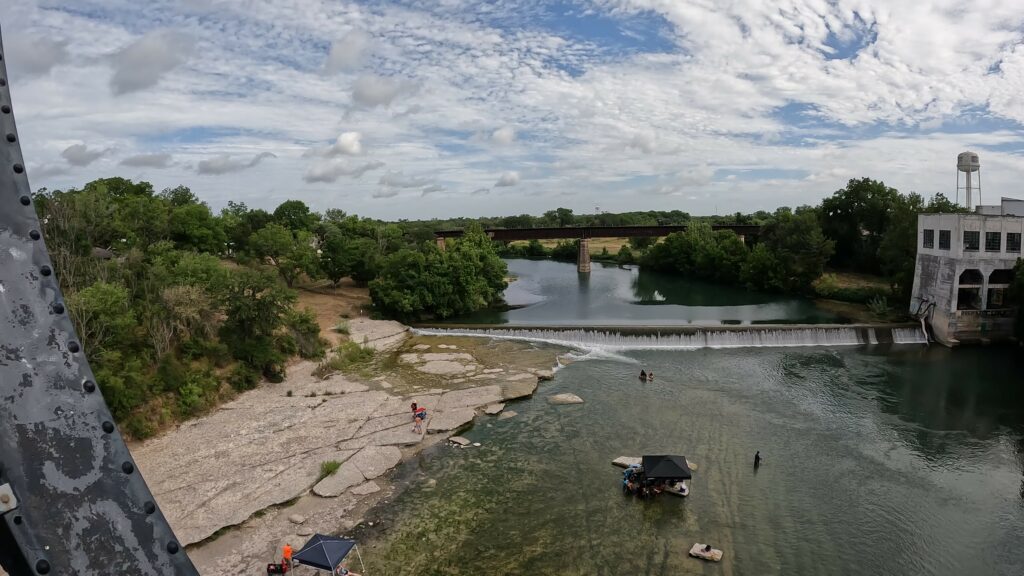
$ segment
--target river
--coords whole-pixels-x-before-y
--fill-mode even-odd
[[[484,311],[465,317],[453,319],[452,323],[569,326],[606,325],[697,325],[783,323],[845,323],[846,319],[817,306],[809,299],[753,292],[735,287],[717,285],[641,269],[635,266],[623,267],[593,263],[593,273],[580,275],[576,272],[575,265],[547,260],[507,259],[510,275],[515,278],[506,291],[506,300],[513,309],[506,311]]]
[[[409,488],[378,512],[378,524],[359,538],[372,543],[363,554],[370,574],[881,574],[1024,574],[1024,362],[1017,350],[1004,348],[945,349],[937,346],[908,345],[674,350],[634,350],[593,345],[574,352],[577,360],[562,369],[530,399],[510,405],[519,415],[505,420],[482,416],[465,436],[483,446],[466,449],[440,447],[402,465],[398,476]],[[688,499],[665,495],[647,502],[620,494],[621,472],[609,464],[614,457],[644,453],[681,453],[698,465]],[[722,563],[710,566],[686,556],[694,542],[709,542],[726,552]],[[586,400],[582,405],[551,406],[545,398],[559,392],[573,392]],[[550,324],[578,316],[578,310],[563,305],[546,312]],[[635,377],[641,368],[655,371],[657,380],[643,384]],[[590,286],[612,284],[595,268]],[[765,463],[755,471],[751,457],[759,449]],[[748,305],[723,304],[727,316]],[[557,298],[540,290],[541,303]]]

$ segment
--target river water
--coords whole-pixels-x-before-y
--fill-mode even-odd
[[[544,260],[507,259],[510,274],[516,278],[506,290],[506,301],[516,309],[501,312],[485,311],[465,317],[453,319],[453,323],[566,326],[609,325],[700,325],[778,323],[844,323],[845,319],[815,305],[813,301],[792,297],[752,292],[736,287],[715,285],[633,267],[618,267],[594,262],[592,274],[580,275],[573,264]]]
[[[914,345],[668,350],[610,349],[594,345],[572,353],[578,360],[563,368],[530,399],[508,405],[519,415],[503,420],[483,415],[465,436],[483,446],[465,449],[441,446],[400,467],[399,478],[410,486],[379,511],[375,531],[359,534],[370,574],[881,574],[1023,574],[1024,559],[1024,359],[1014,348],[947,349]],[[664,495],[648,502],[621,495],[619,470],[609,464],[614,457],[645,453],[681,453],[697,465],[688,499]],[[694,542],[708,542],[725,551],[723,562],[712,565],[686,556]],[[586,400],[583,405],[551,406],[545,398],[559,392],[573,392]],[[636,377],[641,367],[656,372],[657,380],[642,384]],[[756,449],[766,458],[758,471],[751,464]]]

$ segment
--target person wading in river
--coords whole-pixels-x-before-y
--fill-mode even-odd
[[[755,454],[754,459],[754,467],[757,468],[759,467],[762,459],[760,456],[760,454],[758,450]]]

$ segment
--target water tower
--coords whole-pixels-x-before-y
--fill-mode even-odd
[[[959,203],[959,194],[961,190],[965,190],[965,205],[968,209],[972,209],[973,192],[977,190],[979,204],[981,200],[981,188],[980,165],[978,154],[970,151],[966,151],[958,154],[957,167],[957,195],[956,202]],[[960,183],[960,173],[965,173],[965,182],[962,187]],[[977,172],[977,184],[972,184],[972,174]]]

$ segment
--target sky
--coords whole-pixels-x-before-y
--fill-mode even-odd
[[[983,202],[1024,195],[1024,15],[1020,0],[769,0],[491,0],[338,1],[334,0],[22,0],[0,3],[0,22],[16,120],[32,187],[67,188],[107,175],[149,180],[158,189],[185,184],[217,211],[231,200],[270,210],[286,199],[301,199],[319,212],[329,208],[386,219],[520,214],[567,207],[579,212],[676,209],[700,215],[814,204],[855,178],[869,176],[909,193],[956,195],[956,153],[970,149],[981,157]]]

